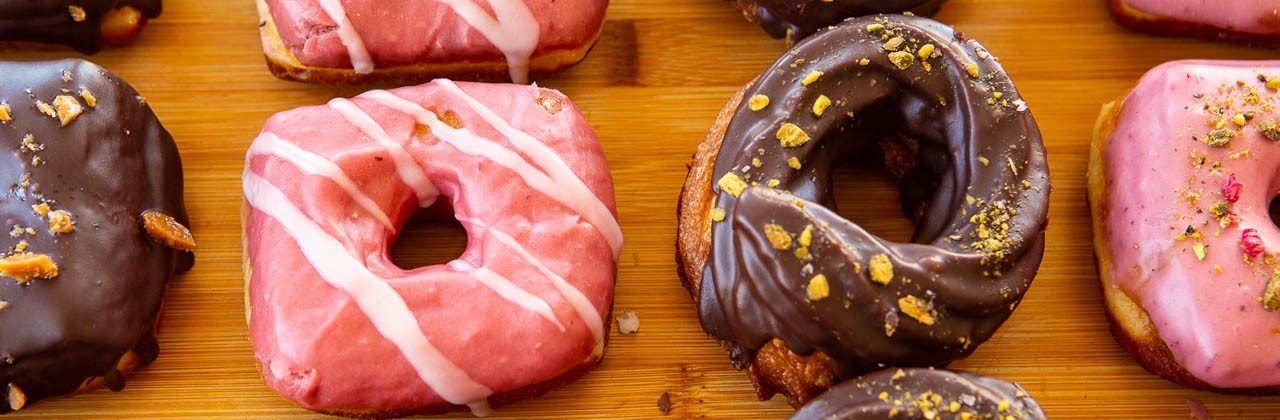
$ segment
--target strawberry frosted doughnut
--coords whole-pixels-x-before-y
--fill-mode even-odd
[[[1276,48],[1280,48],[1280,2],[1270,0],[1109,0],[1110,9],[1118,22],[1135,30],[1164,35],[1185,35]]]
[[[617,258],[623,240],[615,217],[612,180],[596,136],[571,102],[558,92],[533,86],[470,84],[439,80],[426,85],[366,93],[358,97],[282,112],[270,118],[248,152],[244,176],[246,253],[251,337],[267,386],[299,405],[320,412],[359,416],[394,416],[469,408],[483,414],[489,406],[539,394],[575,378],[596,365],[603,355]],[[447,264],[403,270],[391,262],[388,252],[407,218],[436,203],[449,204],[468,233],[468,245],[462,256]]]
[[[1099,121],[1089,173],[1089,191],[1095,230],[1095,248],[1114,335],[1145,367],[1182,385],[1228,392],[1274,392],[1280,390],[1280,300],[1280,234],[1268,207],[1279,189],[1280,124],[1280,61],[1251,62],[1213,61],[1183,61],[1164,64],[1150,71],[1123,101],[1106,106]]]

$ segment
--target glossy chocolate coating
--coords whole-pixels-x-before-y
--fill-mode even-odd
[[[842,420],[865,419],[960,419],[967,413],[973,419],[1003,419],[1010,418],[1024,420],[1042,419],[1047,418],[1038,403],[1020,386],[999,379],[966,372],[911,368],[907,369],[886,369],[842,383],[806,405],[790,418],[794,420]]]
[[[0,0],[0,42],[30,42],[48,44],[66,45],[84,54],[93,54],[105,47],[101,27],[103,18],[108,11],[121,7],[130,6],[138,10],[148,19],[158,17],[162,9],[161,0]],[[77,23],[68,8],[73,5],[80,7],[85,11],[85,18]]]
[[[876,14],[909,12],[922,16],[929,16],[937,12],[945,0],[734,0],[749,21],[760,24],[772,37],[799,40],[821,29],[838,23],[849,18]]]
[[[710,255],[698,288],[700,317],[705,331],[732,344],[735,366],[744,367],[764,344],[776,337],[801,356],[820,351],[830,357],[835,376],[846,379],[886,366],[942,366],[968,355],[1004,322],[1032,283],[1042,257],[1050,188],[1044,148],[1037,125],[999,62],[979,45],[937,22],[919,17],[885,15],[860,18],[822,31],[798,44],[749,86],[726,131],[711,179],[720,179],[732,170],[749,185],[739,197],[716,185],[716,206],[725,210],[725,219],[712,225]],[[917,226],[910,243],[893,243],[873,235],[835,212],[831,174],[838,165],[880,155],[879,141],[901,135],[920,143],[914,165],[899,182],[905,207]],[[813,138],[799,147],[782,146],[777,133],[789,122]],[[868,275],[872,259],[880,254],[891,262],[893,277],[883,286]],[[882,46],[898,37],[906,40],[898,49],[916,58],[905,70],[894,64]],[[780,251],[768,237],[766,224],[776,224],[790,234],[792,245]],[[829,284],[827,296],[811,301],[806,286],[820,273]],[[930,322],[903,311],[902,298],[929,305]],[[768,107],[752,112],[749,99],[759,94],[771,98]],[[805,228],[812,229],[807,258],[797,257]],[[917,53],[926,43],[935,46],[926,71]],[[812,109],[821,94],[833,101],[820,118]],[[789,167],[789,158],[796,158],[802,169]]]
[[[59,276],[21,284],[11,277],[0,277],[0,299],[9,305],[0,311],[0,392],[16,385],[26,394],[28,407],[34,401],[75,392],[88,378],[103,377],[113,390],[123,387],[123,377],[116,369],[118,359],[133,349],[146,364],[155,358],[158,349],[152,333],[167,285],[174,273],[188,270],[194,261],[191,253],[173,250],[149,238],[141,222],[142,213],[151,209],[162,212],[189,226],[183,200],[183,180],[180,158],[175,143],[136,91],[117,77],[92,63],[72,59],[41,62],[0,62],[0,97],[12,110],[12,121],[0,124],[0,178],[9,186],[0,200],[0,224],[6,232],[14,225],[34,228],[35,235],[3,236],[7,248],[27,240],[29,252],[49,255],[59,268]],[[84,113],[65,126],[36,109],[35,101],[52,102],[58,95],[73,95],[84,107]],[[31,206],[46,201],[52,209],[69,211],[75,223],[74,232],[52,235],[47,220],[34,213]],[[19,150],[25,133],[45,148],[37,153]],[[83,87],[97,99],[92,108],[78,95]],[[9,410],[6,391],[0,393],[0,414]],[[23,174],[30,174],[30,187],[23,187]],[[35,155],[45,163],[33,166]]]

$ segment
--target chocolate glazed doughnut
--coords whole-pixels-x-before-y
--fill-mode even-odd
[[[131,41],[147,20],[158,17],[162,10],[161,0],[83,0],[71,1],[49,0],[0,0],[0,45],[22,43],[66,45],[84,54],[96,53],[106,46],[117,46]]]
[[[801,42],[729,103],[695,157],[681,197],[677,261],[684,281],[696,298],[703,329],[725,343],[737,368],[749,368],[762,400],[781,390],[797,405],[834,383],[886,366],[942,366],[968,355],[1006,320],[1030,285],[1042,258],[1050,187],[1043,143],[1036,123],[1000,63],[979,44],[935,21],[911,16],[885,15],[855,19],[823,31]],[[835,213],[831,174],[839,164],[881,154],[881,144],[913,152],[890,166],[904,174],[899,182],[904,208],[917,227],[910,243],[891,243]]]
[[[945,0],[732,0],[749,21],[760,24],[773,38],[785,38],[792,41],[802,39],[824,27],[836,24],[848,18],[884,13],[896,13],[909,12],[923,16],[929,16],[937,12]]]
[[[792,416],[791,420],[870,419],[900,418],[905,419],[965,418],[976,419],[1046,419],[1045,415],[1038,403],[1021,386],[995,378],[972,373],[918,368],[887,369],[844,382],[805,406]]]

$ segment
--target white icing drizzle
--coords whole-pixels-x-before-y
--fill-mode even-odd
[[[460,260],[454,260],[446,265],[457,271],[468,274],[475,279],[486,286],[504,299],[539,315],[556,325],[561,332],[565,331],[564,327],[555,316],[549,304],[544,300],[521,288],[503,276],[485,267],[477,267],[466,261]]]
[[[350,123],[385,148],[396,165],[398,173],[404,182],[412,188],[419,199],[420,206],[424,208],[431,206],[439,195],[438,191],[430,181],[422,168],[401,144],[391,139],[382,127],[370,116],[349,100],[342,98],[335,98],[329,102],[329,106],[339,113]]]
[[[618,260],[623,242],[623,237],[619,224],[603,201],[596,196],[585,183],[563,160],[557,153],[545,144],[529,134],[514,127],[495,112],[465,92],[453,80],[441,79],[437,81],[447,90],[462,98],[468,106],[508,139],[515,148],[529,156],[533,163],[549,175],[554,182],[574,190],[575,194],[588,195],[595,198],[591,211],[583,214],[596,226],[605,237],[614,251],[614,260]],[[534,87],[535,97],[538,89]]]
[[[426,337],[409,307],[399,294],[385,281],[372,273],[359,261],[347,252],[341,244],[291,203],[284,193],[251,171],[246,171],[242,179],[245,196],[251,206],[277,221],[294,240],[301,251],[317,272],[327,283],[349,294],[380,334],[395,345],[425,383],[444,399],[452,404],[466,404],[476,408],[488,407],[483,401],[494,392],[476,381],[437,350]]]
[[[367,74],[373,72],[374,64],[363,40],[355,29],[347,14],[340,0],[318,0],[319,5],[328,16],[336,23],[338,36],[343,44],[347,49],[355,71],[359,74]]]
[[[248,157],[259,155],[268,155],[276,157],[290,163],[306,175],[313,175],[325,177],[335,183],[349,195],[354,202],[390,231],[396,230],[388,215],[366,194],[334,163],[324,157],[304,149],[293,143],[284,141],[272,133],[262,133],[252,144],[248,151]]]
[[[514,151],[465,129],[455,129],[439,120],[437,116],[416,103],[402,98],[387,91],[374,90],[360,96],[372,99],[390,108],[412,115],[420,123],[428,126],[433,134],[443,141],[468,154],[481,156],[515,172],[531,187],[556,201],[577,212],[605,236],[614,251],[615,262],[621,248],[620,229],[615,218],[599,197],[584,186],[575,189],[573,184],[559,183],[532,165]],[[609,232],[617,232],[616,238]]]
[[[559,292],[574,308],[578,315],[586,324],[598,346],[603,345],[603,319],[601,315],[587,297],[577,288],[569,283],[561,276],[552,271],[511,236],[503,231],[489,226],[479,219],[472,218],[459,221],[477,228],[486,230],[489,234],[549,279]]]
[[[539,42],[541,27],[524,0],[486,0],[495,13],[491,16],[474,0],[439,0],[451,8],[471,26],[479,32],[504,54],[508,62],[510,76],[513,82],[519,84],[527,84],[530,59]]]

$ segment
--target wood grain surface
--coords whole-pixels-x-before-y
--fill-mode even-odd
[[[615,177],[619,212],[627,243],[620,263],[614,312],[635,311],[643,323],[638,334],[623,336],[613,331],[605,362],[581,380],[541,397],[498,410],[493,418],[661,418],[656,402],[665,391],[671,395],[671,418],[784,418],[794,411],[781,399],[759,403],[745,374],[734,370],[719,347],[700,330],[693,305],[674,268],[675,207],[689,158],[726,99],[786,50],[784,43],[769,39],[722,0],[613,0],[602,39],[585,63],[539,84],[564,91],[580,106],[599,134]],[[1227,396],[1181,388],[1143,371],[1108,334],[1091,248],[1084,179],[1090,131],[1100,105],[1124,93],[1144,71],[1166,60],[1189,58],[1275,59],[1276,51],[1130,33],[1112,22],[1102,0],[952,0],[938,18],[981,42],[1002,59],[1039,121],[1047,144],[1054,186],[1047,253],[1040,274],[1020,308],[992,340],[955,366],[1022,383],[1054,418],[1189,418],[1189,400],[1201,401],[1215,418],[1274,418],[1280,415],[1280,397]],[[188,203],[199,245],[196,268],[173,283],[162,322],[160,359],[131,376],[123,392],[100,391],[31,405],[10,418],[281,417],[312,416],[268,391],[257,373],[244,319],[239,225],[240,181],[244,152],[266,117],[278,111],[360,93],[367,87],[312,86],[272,79],[263,63],[253,0],[167,0],[163,17],[151,23],[137,44],[90,58],[123,76],[144,94],[179,143],[185,166]],[[912,224],[898,216],[897,195],[879,175],[851,171],[839,186],[843,214],[890,238],[907,238]],[[445,224],[422,224],[411,228],[395,249],[403,265],[441,262],[459,254],[465,242],[459,229]],[[3,59],[57,58],[72,52],[0,52]]]

